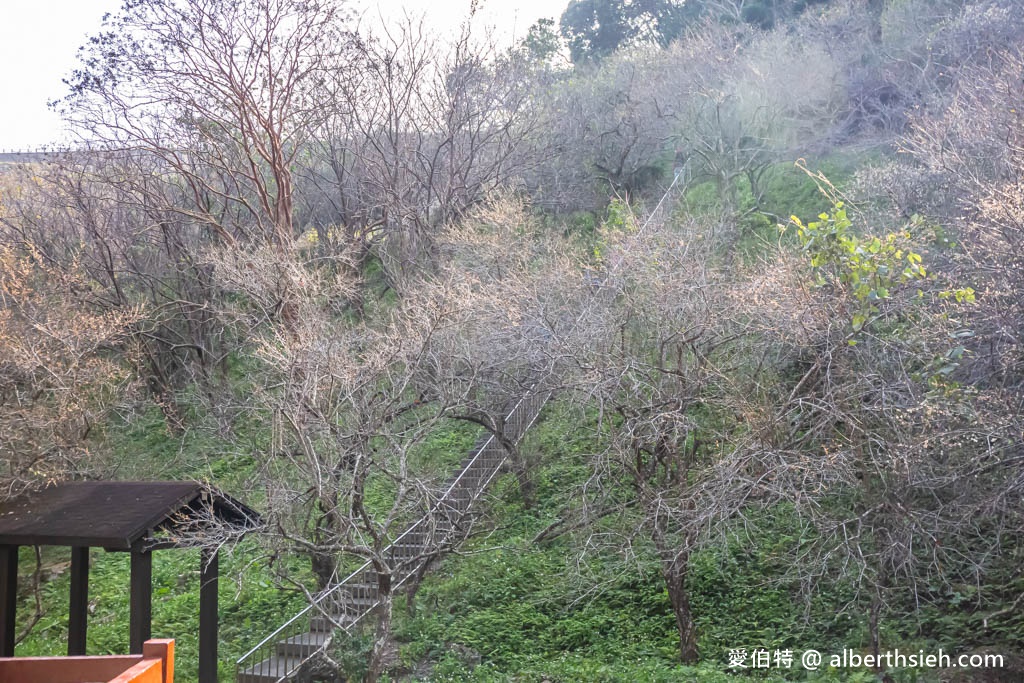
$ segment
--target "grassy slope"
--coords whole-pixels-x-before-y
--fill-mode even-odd
[[[556,406],[549,410],[528,441],[527,451],[541,457],[536,463],[537,507],[524,510],[511,475],[500,479],[491,498],[491,529],[473,540],[460,555],[449,557],[430,575],[416,597],[415,615],[403,614],[397,631],[403,663],[416,679],[429,672],[430,680],[475,681],[724,681],[729,647],[785,647],[783,633],[799,635],[803,605],[793,601],[786,586],[765,585],[762,572],[769,571],[770,558],[742,552],[702,553],[694,563],[695,606],[701,615],[702,650],[709,663],[697,669],[677,665],[677,636],[669,602],[655,563],[645,556],[626,561],[608,552],[580,557],[578,538],[563,537],[543,544],[531,540],[560,514],[568,492],[586,477],[585,456],[593,448],[592,429]]]
[[[250,454],[199,429],[175,436],[168,433],[158,411],[151,411],[114,425],[107,432],[105,445],[118,478],[193,479],[208,481],[240,495],[259,510],[260,501],[241,493],[255,463]],[[233,661],[305,606],[304,596],[295,590],[281,589],[262,549],[254,539],[222,554],[220,568],[220,681],[231,681],[234,677]],[[167,550],[155,552],[153,572],[153,637],[175,637],[178,678],[185,683],[196,680],[199,595],[199,556],[197,550]],[[128,555],[95,549],[91,552],[90,607],[87,650],[89,654],[116,654],[128,651]],[[62,548],[42,549],[41,618],[15,652],[20,656],[66,655],[70,553]],[[478,427],[458,421],[439,430],[416,451],[423,468],[444,477],[456,467],[478,437]],[[33,549],[23,547],[20,559],[19,631],[36,610],[31,588],[36,559]],[[297,577],[309,576],[302,558],[290,558],[289,573]],[[250,435],[251,449],[260,448],[261,437],[255,428]]]
[[[841,587],[832,587],[807,606],[792,585],[776,581],[795,533],[785,524],[785,511],[765,523],[757,548],[733,540],[696,555],[690,583],[701,632],[700,647],[706,662],[696,669],[676,664],[676,634],[667,596],[652,558],[641,555],[626,562],[613,552],[579,554],[581,537],[566,536],[542,544],[531,540],[560,514],[568,493],[587,476],[586,455],[594,450],[594,424],[585,424],[556,404],[530,435],[523,451],[533,460],[537,505],[524,509],[512,475],[499,478],[488,501],[488,518],[461,554],[446,558],[425,581],[410,611],[403,595],[396,610],[400,665],[396,675],[408,679],[446,681],[727,681],[728,650],[735,647],[857,649],[867,646],[862,615]],[[303,605],[302,596],[277,589],[255,543],[247,543],[222,560],[221,607],[221,681],[232,680],[232,661]],[[179,642],[179,679],[195,681],[198,602],[198,557],[196,551],[160,551],[154,561],[154,636],[174,636]],[[93,551],[89,653],[123,653],[127,648],[127,555]],[[43,584],[44,617],[17,651],[19,655],[62,654],[66,645],[67,571]],[[461,425],[439,433],[426,449],[428,459],[447,460],[471,445],[475,434]],[[889,627],[892,641],[907,649],[937,646],[936,641],[915,636],[915,622],[909,617]],[[67,554],[54,550],[44,554],[44,565],[61,570]],[[825,673],[801,680],[874,680],[863,676]],[[348,661],[358,668],[361,642],[351,643]],[[35,566],[31,550],[24,549],[23,571]],[[31,610],[26,594],[21,617]]]
[[[557,405],[549,407],[523,449],[533,459],[537,506],[525,510],[511,474],[499,479],[490,495],[488,524],[459,554],[445,559],[426,579],[411,610],[402,602],[396,612],[401,666],[395,675],[406,680],[570,682],[577,681],[736,681],[727,664],[732,648],[796,650],[796,664],[784,674],[778,669],[750,674],[759,680],[877,681],[870,672],[825,670],[808,674],[799,665],[799,653],[811,647],[830,654],[845,648],[868,653],[867,603],[844,584],[819,584],[808,602],[796,584],[783,578],[801,534],[788,510],[779,507],[768,517],[748,520],[748,535],[731,537],[694,554],[690,578],[691,602],[698,622],[702,665],[688,668],[677,664],[678,641],[669,601],[654,559],[642,551],[625,561],[617,552],[582,550],[585,536],[567,536],[539,544],[532,540],[562,512],[570,490],[587,477],[586,454],[593,451],[595,429]],[[906,606],[895,605],[883,628],[884,647],[899,647],[901,651],[964,652],[988,644],[972,617],[950,605],[916,606],[908,599]],[[938,681],[938,672],[895,672],[898,683]],[[1005,634],[993,651],[1011,654],[1017,650],[1019,635]]]
[[[618,681],[733,681],[726,668],[730,648],[817,648],[824,651],[867,646],[862,607],[843,586],[820,587],[815,600],[807,605],[793,585],[782,580],[787,555],[799,538],[785,510],[759,521],[755,544],[733,537],[694,556],[690,590],[700,629],[701,668],[682,668],[675,663],[677,642],[674,621],[655,561],[641,554],[628,560],[607,551],[579,554],[584,538],[567,536],[543,544],[532,539],[559,516],[570,492],[587,477],[586,455],[595,450],[594,429],[556,405],[548,409],[523,450],[533,461],[536,506],[524,508],[511,475],[499,479],[490,496],[488,519],[461,554],[446,558],[427,579],[415,600],[415,611],[401,603],[396,628],[403,677],[425,680]],[[191,432],[178,439],[167,434],[156,411],[111,429],[109,445],[120,477],[196,478],[212,481],[232,492],[241,489],[253,466],[251,455],[204,432]],[[221,561],[221,681],[232,680],[232,661],[302,606],[302,596],[277,589],[255,543],[249,543]],[[162,551],[154,562],[154,635],[178,638],[179,680],[195,681],[198,601],[198,558],[194,551]],[[127,648],[127,556],[93,551],[89,653],[124,652]],[[888,626],[887,640],[908,649],[948,646],[978,625],[943,608],[909,608]],[[44,616],[17,654],[62,654],[65,647],[68,576],[66,570],[43,584]],[[824,205],[812,183],[795,169],[779,167],[772,178],[767,210],[813,217]],[[439,431],[420,452],[438,473],[455,466],[475,439],[476,432],[464,424]],[[745,257],[756,258],[763,246],[778,239],[776,228],[762,221],[743,226],[738,246]],[[699,186],[690,190],[681,211],[714,211],[714,198]],[[257,424],[246,427],[250,451],[256,451],[264,439]],[[841,678],[827,671],[804,680],[875,680],[860,673]],[[850,161],[839,159],[829,171],[834,180],[851,174]],[[60,569],[67,553],[46,552],[45,564]],[[358,668],[362,642],[350,643],[348,661]],[[31,571],[35,558],[27,548],[22,559],[23,572]],[[22,618],[31,611],[31,595],[23,595]]]

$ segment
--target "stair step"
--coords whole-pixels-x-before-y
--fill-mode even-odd
[[[327,612],[336,620],[344,624],[346,620],[350,620],[356,616],[361,615],[376,605],[378,601],[377,597],[364,596],[366,597],[349,598],[339,597],[336,603],[335,602]]]
[[[375,595],[351,595],[347,596],[343,596],[339,601],[342,606],[363,606],[370,607],[378,601],[378,597]]]
[[[239,672],[236,683],[276,683],[281,677],[290,673],[301,665],[303,658],[299,657],[274,655]]]
[[[402,553],[414,555],[421,553],[424,549],[424,544],[402,544],[400,545],[394,545],[390,546],[389,551],[396,553]]]
[[[355,619],[357,615],[353,614],[332,614],[331,618],[321,615],[312,617],[310,621],[310,632],[331,632],[335,630],[337,624],[344,626],[350,625]]]
[[[328,641],[330,637],[330,632],[326,630],[312,630],[312,631],[278,642],[275,647],[277,655],[283,657],[293,657],[306,658],[323,647]]]
[[[421,545],[425,543],[429,535],[428,529],[417,529],[417,530],[406,533],[394,542],[395,545]]]
[[[345,587],[339,598],[339,603],[343,604],[347,602],[358,602],[368,600],[372,602],[376,601],[378,597],[378,591],[376,583],[360,583],[356,584],[350,584]]]
[[[424,553],[424,549],[419,546],[408,546],[404,547],[392,547],[388,552],[389,559],[406,560],[418,557]]]

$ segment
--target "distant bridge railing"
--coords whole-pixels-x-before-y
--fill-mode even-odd
[[[28,148],[16,149],[6,149],[0,148],[0,162],[5,162],[12,163],[41,160],[53,152],[45,147],[33,149]]]

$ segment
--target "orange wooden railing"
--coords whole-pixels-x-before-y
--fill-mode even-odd
[[[155,639],[144,642],[142,655],[110,656],[30,657],[0,658],[0,683],[173,683],[174,673],[174,639]]]

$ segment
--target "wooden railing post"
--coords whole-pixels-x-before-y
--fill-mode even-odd
[[[199,683],[217,683],[218,675],[217,665],[218,655],[218,597],[219,557],[216,549],[211,550],[203,549],[201,556],[200,581],[199,647],[199,668],[198,675]]]
[[[86,655],[88,609],[89,547],[72,547],[71,552],[71,577],[69,607],[68,656]]]
[[[173,683],[174,677],[174,649],[175,643],[173,639],[152,639],[144,642],[142,653],[144,658],[160,658],[163,662],[163,676],[162,683]]]

